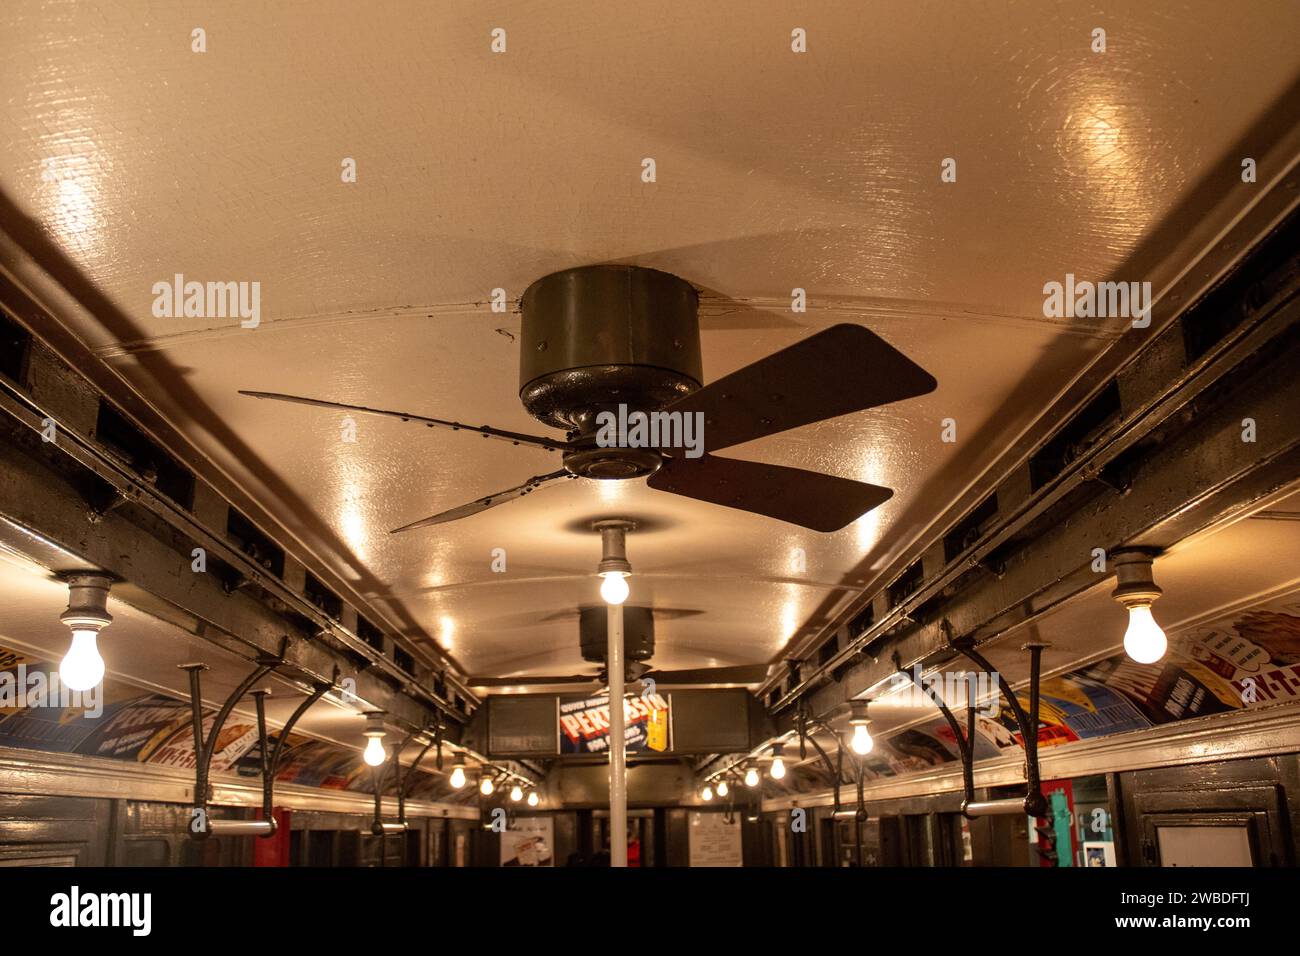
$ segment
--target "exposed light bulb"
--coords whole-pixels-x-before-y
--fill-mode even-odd
[[[622,605],[629,595],[629,587],[626,579],[627,575],[619,572],[609,572],[604,574],[600,590],[601,597],[607,603],[613,605]]]
[[[510,798],[512,802],[520,802],[523,798],[523,792],[521,787],[516,784],[512,789],[510,793]]]
[[[746,772],[744,778],[744,782],[746,786],[752,788],[758,786],[759,782],[759,776],[757,770],[751,766]]]
[[[99,684],[105,672],[105,666],[96,646],[96,632],[92,630],[73,630],[71,647],[60,664],[59,675],[61,682],[72,691],[86,691]]]
[[[59,676],[63,685],[74,691],[86,691],[99,684],[105,673],[104,663],[96,646],[97,632],[112,623],[112,617],[107,613],[106,605],[111,579],[107,576],[95,574],[73,574],[68,577],[69,596],[67,609],[58,619],[72,631],[72,640],[67,654],[60,663]]]
[[[714,795],[712,787],[706,785],[701,792],[701,797],[703,801],[707,802],[712,800]]]
[[[527,803],[530,807],[534,807],[538,806],[540,799],[536,791],[532,791],[528,794]]]
[[[485,796],[490,796],[494,790],[494,784],[490,776],[484,776],[480,783],[479,789],[481,794]]]
[[[457,765],[453,770],[450,776],[450,783],[453,788],[458,789],[463,788],[466,782],[466,774],[463,766]]]
[[[865,755],[871,752],[874,745],[874,741],[869,732],[865,723],[861,723],[855,725],[850,744],[852,751],[859,755]]]
[[[381,765],[385,762],[387,754],[380,735],[371,735],[363,753],[364,762],[371,767],[377,767]]]
[[[726,797],[729,792],[729,786],[726,780],[721,780],[717,786],[717,794],[721,797]]]
[[[772,765],[770,769],[770,774],[773,779],[780,780],[786,776],[786,768],[780,755],[774,757]]]
[[[1123,639],[1123,646],[1128,656],[1137,663],[1150,664],[1158,661],[1165,655],[1168,645],[1167,637],[1154,618],[1149,604],[1134,604],[1129,607],[1129,624]]]

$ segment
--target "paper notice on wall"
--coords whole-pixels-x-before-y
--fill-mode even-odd
[[[689,841],[689,865],[693,867],[741,867],[743,863],[740,821],[738,815],[728,824],[725,813],[691,811],[688,819]]]
[[[501,835],[500,844],[500,866],[545,867],[554,866],[554,829],[553,818],[549,816],[517,817]]]

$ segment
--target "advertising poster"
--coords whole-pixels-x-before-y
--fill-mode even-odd
[[[349,789],[353,782],[362,778],[362,770],[368,770],[358,754],[331,745],[322,741],[311,741],[290,752],[276,778],[279,782],[338,790]]]
[[[607,694],[596,697],[560,698],[559,705],[560,753],[565,754],[603,754],[609,751],[609,702]],[[669,704],[660,694],[627,695],[624,700],[625,730],[625,750],[631,754],[651,750],[662,752],[669,748],[668,733]]]
[[[76,752],[87,755],[139,761],[143,752],[152,749],[151,742],[169,737],[178,730],[191,728],[191,708],[187,703],[159,695],[148,695],[129,702],[102,723],[76,748]]]
[[[1040,698],[1040,720],[1046,724],[1067,727],[1075,739],[1084,739],[1132,730],[1147,729],[1152,723],[1122,695],[1101,683],[1082,674],[1076,673],[1042,681]],[[1018,696],[1027,711],[1029,704],[1028,695]]]
[[[1227,683],[1236,706],[1252,707],[1300,700],[1300,603],[1292,600],[1271,602],[1244,612],[1239,612],[1227,620],[1193,630],[1176,642],[1178,651]]]
[[[197,765],[191,720],[187,717],[182,725],[167,735],[158,735],[140,751],[140,759],[147,764],[194,770]],[[215,772],[229,771],[248,750],[258,743],[257,726],[252,722],[242,722],[232,715],[223,726],[214,746],[211,761],[211,770]],[[210,735],[217,713],[211,711],[204,714],[202,730],[205,741]]]
[[[1103,868],[1116,866],[1114,842],[1097,841],[1083,843],[1085,866]]]
[[[740,816],[733,816],[729,824],[724,813],[693,811],[689,815],[688,829],[689,835],[689,865],[693,867],[739,867],[743,865]]]
[[[514,819],[500,836],[500,865],[514,867],[554,867],[554,827],[553,818],[549,816],[521,816]]]
[[[1162,661],[1154,665],[1140,665],[1122,655],[1099,662],[1085,669],[1082,675],[1121,693],[1134,704],[1151,723],[1160,724],[1234,709],[1231,699],[1225,702],[1212,685],[1222,683],[1218,677],[1202,680],[1203,674],[1194,673],[1199,667],[1171,652]]]
[[[889,754],[895,773],[905,773],[938,765],[958,759],[955,752],[950,752],[946,744],[920,729],[913,728],[902,731],[889,739]]]
[[[31,656],[8,648],[0,648],[0,745],[63,753],[96,753],[94,746],[103,729],[142,701],[154,697],[107,679],[94,689],[81,693],[70,690],[58,680],[58,663]]]

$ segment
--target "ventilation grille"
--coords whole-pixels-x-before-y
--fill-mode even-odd
[[[1117,418],[1122,410],[1118,383],[1113,379],[1030,459],[1031,488],[1037,491],[1052,481],[1085,452],[1106,426]]]
[[[342,610],[342,600],[321,582],[311,572],[307,572],[304,587],[304,596],[323,613],[337,622],[341,618]]]
[[[228,512],[227,527],[227,535],[245,555],[268,572],[278,578],[283,578],[285,556],[283,550],[275,544],[244,516],[235,509],[231,507]]]
[[[357,625],[357,635],[370,647],[382,652],[384,648],[384,641],[383,632],[365,618],[358,614]]]
[[[25,388],[26,366],[32,340],[31,334],[5,311],[0,309],[0,374],[15,384]]]
[[[946,535],[943,542],[945,563],[950,563],[974,544],[984,533],[998,514],[998,505],[996,494],[991,494],[986,498]]]
[[[137,473],[169,499],[187,510],[192,510],[194,497],[195,481],[193,474],[177,462],[109,403],[100,400],[94,436],[98,442],[123,460]]]

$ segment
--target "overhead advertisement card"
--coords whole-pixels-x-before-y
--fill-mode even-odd
[[[596,697],[560,698],[559,704],[560,754],[603,754],[609,751],[609,700],[607,694]],[[661,752],[668,750],[669,703],[662,695],[654,694],[629,695],[624,698],[625,732],[625,750],[633,753],[651,750]]]

